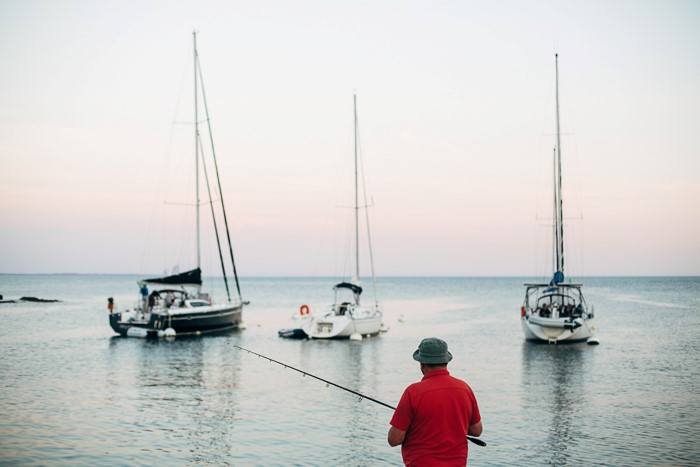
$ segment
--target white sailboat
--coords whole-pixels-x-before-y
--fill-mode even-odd
[[[593,323],[594,313],[592,306],[588,306],[582,291],[582,284],[567,282],[564,273],[563,209],[562,190],[559,103],[558,55],[555,55],[556,89],[556,144],[554,154],[554,229],[553,233],[554,273],[549,283],[525,284],[526,290],[524,302],[521,308],[521,325],[527,340],[548,342],[549,343],[587,341],[591,344],[598,344],[597,340],[594,336],[595,327]]]
[[[346,338],[353,340],[361,340],[363,336],[371,336],[385,330],[383,323],[383,315],[380,305],[375,296],[375,301],[370,305],[361,304],[361,295],[363,291],[360,281],[360,252],[359,217],[360,206],[359,201],[358,178],[358,147],[356,94],[353,98],[354,110],[354,159],[355,169],[354,173],[355,203],[354,207],[355,219],[355,269],[354,276],[351,280],[338,283],[333,288],[334,292],[334,302],[321,311],[310,311],[302,315],[300,328],[307,337],[317,339]],[[372,267],[372,278],[374,283],[374,273],[371,255],[371,242],[369,236],[369,226],[367,226],[370,257],[370,263]]]
[[[196,268],[182,273],[138,280],[140,295],[134,308],[123,312],[115,312],[113,299],[108,299],[110,312],[109,319],[112,330],[124,336],[148,337],[153,336],[170,336],[186,334],[199,334],[229,330],[241,326],[243,306],[249,302],[243,302],[235,263],[214,148],[208,111],[197,50],[196,32],[193,32],[194,50],[194,109],[195,151],[195,188]],[[200,266],[200,208],[203,204],[210,206],[220,261],[228,300],[222,303],[213,303],[209,294],[202,291],[202,274]],[[237,296],[232,300],[215,212],[215,202],[212,197],[210,178],[204,156],[204,150],[199,125],[199,100],[201,98],[205,112],[209,144],[219,198],[217,204],[220,209],[228,242],[228,248],[237,292]],[[203,170],[208,200],[203,202],[200,197],[200,167]]]

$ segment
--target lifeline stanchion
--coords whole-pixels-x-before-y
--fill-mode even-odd
[[[266,356],[247,349],[234,344],[232,345],[234,347],[267,360],[298,372],[305,376],[309,376],[325,383],[327,387],[331,385],[335,387],[359,396],[358,402],[366,399],[386,407],[395,411],[396,408],[390,405],[350,389],[337,384],[294,367]],[[468,440],[480,446],[486,446],[486,443],[482,440],[478,438],[467,436]]]

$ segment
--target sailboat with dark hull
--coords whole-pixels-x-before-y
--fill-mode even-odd
[[[594,336],[595,327],[593,323],[594,314],[593,307],[587,304],[582,291],[582,284],[567,282],[564,273],[564,242],[562,184],[559,102],[558,56],[555,55],[556,89],[556,143],[554,153],[554,187],[553,194],[554,228],[553,232],[554,272],[549,283],[537,283],[525,284],[526,290],[524,302],[521,308],[521,323],[526,340],[553,343],[587,341],[591,344],[598,344],[597,340]]]
[[[113,330],[124,336],[148,337],[199,334],[227,331],[241,326],[243,308],[248,302],[243,302],[233,251],[216,158],[198,54],[195,31],[193,35],[194,47],[194,103],[195,151],[196,267],[186,272],[138,280],[140,295],[133,309],[122,312],[115,312],[113,298],[108,299],[109,321]],[[200,206],[207,204],[210,209],[228,301],[215,304],[209,294],[202,291],[203,286],[200,256]],[[215,174],[215,185],[218,189],[218,202],[213,199],[211,187],[199,125],[199,102],[201,96],[209,135],[210,152]],[[216,214],[215,206],[219,207],[225,229],[228,248],[237,294],[232,300]],[[204,203],[200,197],[200,165],[203,170],[208,200]]]

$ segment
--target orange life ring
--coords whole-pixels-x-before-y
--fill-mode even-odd
[[[300,308],[300,313],[301,315],[305,315],[309,314],[309,310],[310,311],[308,306],[304,304]]]

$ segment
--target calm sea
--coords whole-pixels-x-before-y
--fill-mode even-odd
[[[10,300],[25,296],[62,300],[58,303],[0,304],[0,465],[335,465],[356,466],[401,465],[400,449],[389,447],[385,441],[392,410],[232,347],[239,345],[395,406],[405,386],[420,379],[419,365],[410,358],[422,338],[435,335],[447,341],[454,356],[449,371],[471,383],[480,404],[487,447],[469,446],[469,465],[553,465],[700,465],[700,278],[590,278],[583,281],[589,303],[595,304],[599,345],[538,346],[524,342],[518,317],[527,278],[378,278],[379,299],[384,303],[387,334],[361,341],[300,341],[277,338],[277,329],[290,326],[290,317],[302,304],[321,305],[331,301],[333,278],[243,278],[241,286],[249,305],[244,312],[245,329],[220,336],[150,340],[116,337],[107,323],[107,297],[114,296],[119,309],[131,308],[138,292],[135,276],[65,275],[0,275],[0,293]]]

